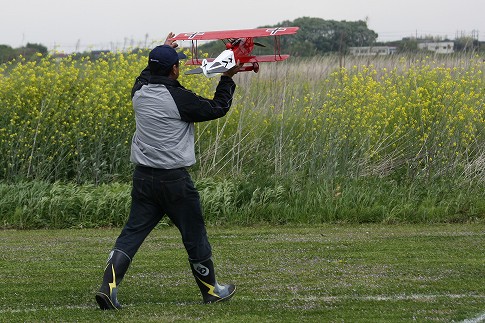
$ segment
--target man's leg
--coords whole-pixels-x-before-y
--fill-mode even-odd
[[[171,189],[177,191],[184,190],[183,199],[176,201],[171,201],[170,205],[167,209],[167,214],[179,230],[181,234],[183,242],[188,254],[190,266],[195,279],[203,297],[204,303],[209,303],[222,301],[231,298],[235,292],[235,286],[231,284],[227,285],[219,285],[216,280],[213,262],[211,258],[212,254],[211,247],[207,235],[201,207],[199,194],[195,188],[192,181],[187,173],[185,180],[180,182],[178,186],[171,184]]]
[[[120,309],[121,307],[117,299],[118,288],[135,254],[145,239],[161,219],[163,215],[161,208],[157,205],[151,202],[148,194],[152,191],[148,179],[144,180],[134,176],[133,184],[131,209],[129,217],[120,235],[117,239],[114,247],[110,254],[104,273],[102,285],[96,295],[96,300],[100,308],[104,310],[109,309]]]

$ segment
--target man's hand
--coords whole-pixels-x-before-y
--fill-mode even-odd
[[[176,35],[172,32],[170,32],[167,36],[166,41],[165,39],[164,45],[168,45],[172,47],[173,48],[177,48],[178,46],[178,42],[177,44],[175,40],[170,40],[170,38],[172,38]]]
[[[238,60],[237,64],[227,71],[222,74],[224,76],[232,77],[236,74],[237,74],[240,69],[243,65],[243,63],[240,63]]]

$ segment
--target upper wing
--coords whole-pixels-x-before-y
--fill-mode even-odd
[[[237,30],[217,31],[199,32],[181,33],[170,39],[177,40],[213,40],[217,39],[238,38],[248,38],[259,37],[276,36],[283,35],[294,34],[298,31],[299,27],[277,27],[273,28],[267,28],[249,29]]]

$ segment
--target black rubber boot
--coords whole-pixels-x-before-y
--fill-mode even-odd
[[[218,284],[215,277],[214,265],[211,259],[200,263],[191,263],[191,268],[193,274],[202,294],[204,303],[212,303],[229,300],[234,294],[237,288],[233,284],[221,285]]]
[[[117,294],[118,286],[121,282],[131,262],[130,256],[119,250],[115,249],[110,253],[104,273],[103,282],[95,297],[99,307],[103,310],[113,310],[122,309],[117,299]]]

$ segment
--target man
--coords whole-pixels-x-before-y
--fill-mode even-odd
[[[168,39],[175,35],[170,32],[164,45],[158,46],[150,52],[148,66],[137,79],[132,92],[136,123],[136,130],[132,140],[130,160],[136,165],[133,176],[132,199],[130,214],[109,256],[105,270],[102,284],[95,297],[100,308],[104,310],[122,308],[117,299],[118,288],[134,256],[144,240],[162,218],[166,214],[180,231],[191,269],[203,297],[204,304],[227,300],[235,294],[236,286],[231,284],[223,285],[217,284],[212,257],[211,246],[208,240],[201,208],[199,195],[186,168],[195,164],[194,137],[194,123],[215,119],[222,117],[229,111],[236,86],[232,78],[238,71],[241,65],[237,64],[234,68],[222,74],[214,95],[213,99],[203,98],[184,88],[177,80],[179,76],[179,59],[186,58],[185,54],[174,51],[178,44]]]

